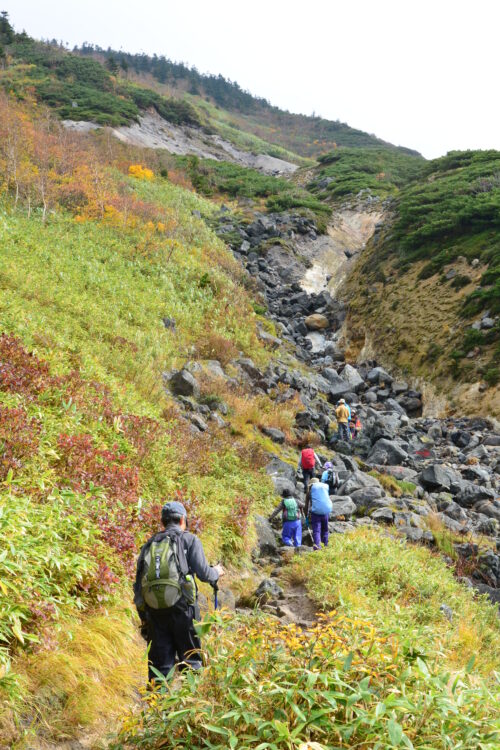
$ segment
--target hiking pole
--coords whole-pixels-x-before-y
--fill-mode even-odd
[[[212,585],[214,593],[214,609],[217,610],[218,608],[218,581],[215,581]]]

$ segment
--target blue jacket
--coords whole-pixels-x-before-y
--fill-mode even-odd
[[[320,515],[329,515],[332,510],[332,503],[329,496],[329,489],[328,485],[322,482],[318,482],[311,485],[309,489],[311,512]]]

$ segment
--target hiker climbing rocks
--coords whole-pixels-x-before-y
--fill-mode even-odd
[[[321,482],[328,485],[330,495],[336,495],[336,490],[340,484],[337,472],[334,469],[333,465],[329,460],[324,465],[324,470],[321,477]]]
[[[351,416],[349,420],[349,428],[352,440],[356,439],[358,435],[362,428],[361,422],[356,412],[353,410]]]
[[[329,515],[332,510],[332,503],[329,496],[329,489],[327,484],[321,482],[316,478],[312,478],[309,485],[306,497],[306,515],[310,516],[314,546],[314,550],[319,550],[322,542],[324,546],[328,545],[329,532],[328,527]]]
[[[225,572],[221,564],[211,568],[207,563],[201,542],[197,537],[187,531],[187,512],[182,503],[174,501],[166,504],[162,509],[161,518],[164,530],[154,535],[141,549],[138,560],[136,578],[134,585],[134,601],[142,623],[141,632],[150,643],[148,680],[154,680],[158,676],[153,669],[167,676],[177,662],[182,668],[200,669],[202,665],[200,654],[201,643],[192,623],[199,615],[195,575],[202,581],[215,585]]]
[[[301,452],[298,464],[298,470],[302,470],[304,489],[307,490],[308,484],[312,477],[313,477],[316,466],[321,467],[321,462],[314,450],[310,447],[306,447]]]
[[[271,522],[281,511],[283,524],[282,531],[282,540],[284,545],[289,546],[300,547],[302,543],[302,520],[304,505],[302,501],[294,497],[290,489],[284,489],[282,493],[282,501],[269,518]]]
[[[348,424],[349,420],[349,410],[344,399],[343,398],[339,400],[338,405],[336,409],[336,417],[338,425],[338,439],[341,440],[349,441],[350,435]]]

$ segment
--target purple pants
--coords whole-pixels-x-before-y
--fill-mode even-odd
[[[311,524],[314,543],[314,548],[319,549],[322,541],[326,547],[328,544],[329,533],[328,528],[329,514],[320,515],[312,512],[311,515]]]
[[[302,545],[302,523],[300,519],[292,521],[284,521],[282,531],[282,540],[284,545],[297,547]]]

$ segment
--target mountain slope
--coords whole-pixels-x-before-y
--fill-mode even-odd
[[[391,209],[391,218],[363,253],[355,271],[345,288],[345,294],[350,301],[350,337],[355,346],[362,348],[366,342],[408,374],[420,375],[457,398],[456,406],[470,413],[484,408],[497,417],[500,413],[498,391],[500,356],[500,289],[499,285],[500,253],[500,153],[493,151],[450,152],[446,157],[423,164],[420,178],[402,189]],[[471,393],[467,385],[476,383]]]

